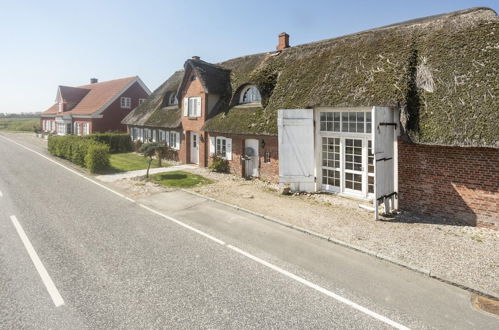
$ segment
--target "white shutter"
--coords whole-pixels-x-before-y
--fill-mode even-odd
[[[210,137],[209,150],[209,154],[210,156],[214,155],[216,151],[215,149],[215,145],[216,141],[215,142],[215,137]]]
[[[279,167],[279,179],[281,184],[289,184],[292,191],[303,191],[310,192],[315,191],[315,165],[314,140],[313,109],[280,109],[278,112],[278,133]]]
[[[187,97],[183,99],[183,112],[184,116],[188,116],[188,110],[189,100]]]
[[[230,138],[226,138],[226,156],[227,160],[232,160],[232,139]]]
[[[175,149],[179,150],[180,148],[180,133],[178,132],[174,132],[174,133],[176,136],[175,145]]]
[[[378,201],[383,201],[387,197],[392,197],[396,190],[394,182],[394,166],[395,162],[394,155],[394,144],[396,137],[396,128],[399,120],[395,120],[394,111],[387,107],[373,107],[373,145],[375,165],[375,195],[374,206],[377,210]]]
[[[196,100],[196,117],[200,117],[201,115],[201,97],[197,97]]]

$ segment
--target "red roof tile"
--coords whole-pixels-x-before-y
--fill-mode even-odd
[[[129,84],[138,79],[135,75],[134,77],[130,77],[113,80],[91,84],[75,87],[59,86],[59,90],[62,97],[66,104],[66,110],[63,114],[84,115],[91,115],[98,111],[116,96],[122,92]],[[58,108],[58,104],[56,103],[42,113],[42,115],[51,114],[57,114]]]

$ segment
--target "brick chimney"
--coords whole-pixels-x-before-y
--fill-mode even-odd
[[[90,78],[90,83],[93,84],[97,83],[98,81],[98,79],[96,78]]]
[[[278,39],[278,45],[276,46],[276,50],[279,51],[281,51],[285,49],[290,47],[289,42],[289,36],[287,33],[283,32],[279,34]]]

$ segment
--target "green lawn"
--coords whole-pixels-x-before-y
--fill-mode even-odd
[[[133,153],[118,153],[110,155],[110,172],[121,172],[132,171],[136,170],[147,169],[148,160],[149,159],[141,155]],[[153,160],[151,164],[151,168],[155,168],[158,167],[157,160]],[[171,165],[167,163],[163,159],[162,164],[163,167],[169,166]]]
[[[40,122],[40,118],[0,118],[0,130],[3,129],[13,131],[28,131],[33,132],[33,126],[39,126]]]
[[[213,181],[202,176],[186,172],[180,171],[174,171],[170,172],[161,173],[150,175],[151,180],[160,184],[167,187],[176,188],[188,188],[193,187],[199,185],[203,185],[212,183]]]

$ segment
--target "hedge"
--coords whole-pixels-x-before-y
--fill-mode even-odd
[[[95,133],[84,137],[95,141],[103,143],[109,146],[111,153],[119,153],[130,152],[133,150],[132,146],[132,142],[129,134],[123,133]]]
[[[108,145],[86,137],[76,136],[71,135],[69,136],[51,136],[48,140],[48,150],[52,155],[66,159],[80,166],[88,168],[93,174],[96,170],[105,169],[109,164],[109,152],[110,148]]]

